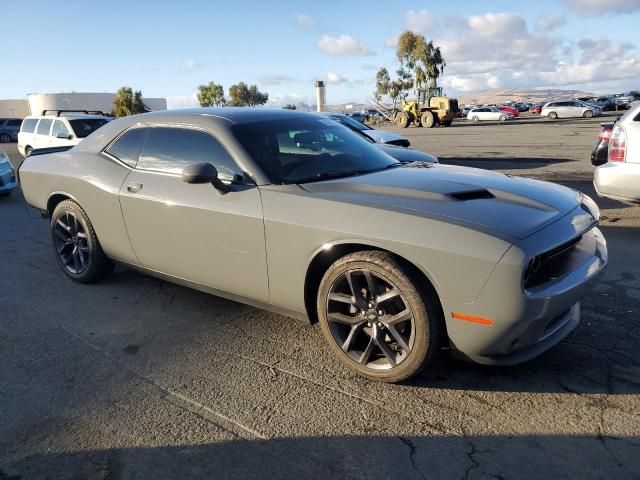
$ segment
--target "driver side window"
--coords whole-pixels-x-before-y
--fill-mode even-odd
[[[153,127],[148,129],[148,135],[139,156],[136,168],[180,175],[184,168],[192,164],[209,163],[215,166],[222,180],[232,180],[235,174],[242,175],[242,171],[223,145],[210,134],[201,130],[175,127]]]

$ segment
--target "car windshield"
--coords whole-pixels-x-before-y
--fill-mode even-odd
[[[79,138],[84,138],[96,130],[100,127],[107,123],[107,119],[95,118],[91,119],[78,119],[68,120],[75,134]]]
[[[272,183],[283,184],[304,183],[368,173],[400,165],[402,164],[344,126],[328,118],[302,117],[234,125],[231,130],[241,144],[266,175]]]
[[[372,130],[372,128],[358,121],[353,118],[346,115],[342,115],[344,116],[335,117],[352,127],[359,130]]]

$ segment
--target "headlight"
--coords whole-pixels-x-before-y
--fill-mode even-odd
[[[599,221],[600,217],[600,210],[598,206],[595,201],[586,194],[582,194],[581,204],[583,208],[587,210],[593,216],[595,220]]]

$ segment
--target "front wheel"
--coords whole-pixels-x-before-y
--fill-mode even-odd
[[[556,112],[551,112],[548,114],[548,118],[554,120],[558,118],[558,116]]]
[[[4,134],[0,134],[0,143],[8,143],[12,140],[11,139],[10,135],[6,134],[2,133]]]
[[[406,128],[408,127],[410,122],[408,114],[405,112],[400,112],[396,117],[396,123],[402,128]]]
[[[368,379],[386,382],[400,382],[414,375],[430,363],[437,353],[439,348],[443,322],[440,304],[432,288],[425,288],[423,279],[415,283],[413,274],[389,253],[374,251],[363,251],[347,255],[336,261],[325,274],[321,282],[317,299],[318,316],[323,334],[331,349],[345,366]]]
[[[479,121],[479,117],[477,116],[473,116],[472,119],[472,121],[477,122]]]
[[[103,251],[88,216],[77,203],[71,200],[66,200],[59,203],[52,214],[50,226],[53,246],[57,261],[65,274],[74,281],[81,283],[89,283],[97,281],[107,276],[113,269],[113,264]]]
[[[507,116],[505,115],[501,115],[499,118],[500,121],[505,121],[507,120]]]

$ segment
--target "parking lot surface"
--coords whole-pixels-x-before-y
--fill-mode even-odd
[[[444,353],[430,370],[402,386],[372,383],[347,372],[326,348],[318,327],[157,280],[119,266],[107,281],[94,285],[75,285],[61,273],[52,254],[47,222],[26,206],[17,191],[0,201],[0,479],[63,478],[119,479],[150,478],[418,478],[639,478],[640,463],[640,208],[597,198],[602,211],[602,229],[608,242],[611,263],[602,282],[582,301],[582,323],[567,339],[535,360],[515,367],[483,367],[452,360]],[[480,167],[557,182],[594,196],[589,156],[601,119],[550,122],[520,120],[503,124],[456,122],[452,128],[389,128],[408,136],[414,147],[438,155],[442,163]],[[21,161],[14,144],[2,145],[16,165]]]

